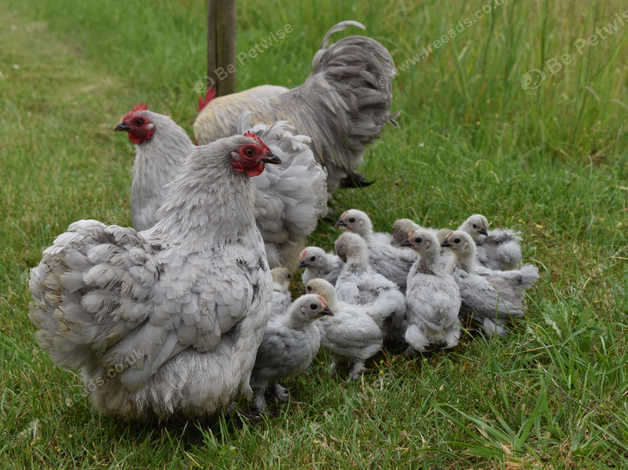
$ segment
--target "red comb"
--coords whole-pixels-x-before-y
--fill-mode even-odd
[[[139,103],[132,108],[131,111],[124,116],[123,121],[125,121],[135,112],[139,111],[148,110],[148,105],[143,103]]]
[[[216,96],[216,92],[215,88],[208,88],[206,92],[205,97],[199,97],[199,103],[197,108],[197,112],[200,113]]]
[[[258,135],[250,131],[244,132],[244,136],[249,137],[255,140],[261,145],[264,150],[270,153],[270,150]]]

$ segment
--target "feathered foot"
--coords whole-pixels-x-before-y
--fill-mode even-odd
[[[353,365],[349,372],[348,380],[351,381],[359,379],[359,378],[363,372],[367,370],[365,366],[363,361],[358,361],[353,364]]]
[[[264,393],[260,393],[255,396],[254,403],[254,407],[259,413],[263,413],[263,414],[267,413],[268,409],[266,401],[264,395]]]
[[[414,325],[410,325],[406,331],[404,336],[406,341],[409,345],[409,349],[413,349],[419,352],[425,352],[430,344],[429,340],[423,333],[418,326]]]
[[[486,318],[482,321],[481,327],[483,331],[489,338],[496,335],[503,336],[507,335],[507,330],[502,321],[496,319],[494,320]]]
[[[454,348],[458,344],[461,332],[459,327],[452,327],[447,333],[445,337],[445,342],[444,349],[449,349]]]
[[[371,185],[376,181],[367,181],[364,176],[359,173],[350,173],[340,181],[340,188],[342,189],[359,188],[363,188]]]
[[[337,369],[337,362],[336,360],[332,360],[332,361],[329,368],[329,373],[331,377],[334,377],[336,375]]]
[[[278,401],[282,403],[284,403],[288,402],[289,398],[289,393],[287,389],[279,384],[275,384],[274,387],[274,394]]]

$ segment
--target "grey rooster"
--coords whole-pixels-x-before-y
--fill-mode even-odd
[[[200,112],[194,124],[194,135],[199,143],[206,143],[235,132],[240,115],[247,110],[253,113],[253,122],[270,124],[276,121],[285,120],[295,127],[296,131],[311,138],[315,157],[328,171],[327,189],[331,195],[340,186],[358,186],[366,184],[362,176],[355,172],[361,162],[365,146],[377,139],[386,123],[391,122],[392,78],[395,72],[394,62],[388,50],[375,40],[359,35],[344,38],[330,45],[328,40],[332,34],[351,26],[365,29],[363,25],[355,21],[343,21],[332,27],[324,36],[321,48],[313,57],[311,73],[302,85],[287,92],[279,91],[262,96],[251,94],[251,99],[243,99],[241,94],[228,95],[209,102]]]
[[[74,223],[45,250],[40,264],[31,270],[29,286],[32,294],[30,318],[37,328],[37,339],[58,366],[79,370],[92,403],[99,412],[128,419],[209,416],[226,407],[241,394],[251,399],[250,376],[269,314],[272,285],[271,273],[266,260],[263,241],[255,223],[252,177],[264,172],[265,163],[277,161],[258,137],[232,136],[201,147],[194,148],[183,164],[178,177],[169,185],[165,200],[159,211],[157,224],[145,231],[106,225],[94,220],[81,220]]]

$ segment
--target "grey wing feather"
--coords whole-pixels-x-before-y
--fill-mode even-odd
[[[467,273],[459,269],[455,270],[455,278],[460,290],[464,306],[482,316],[499,319],[523,316],[525,312],[523,298],[524,293],[538,278],[538,271],[535,266],[527,265],[518,271],[487,271],[482,274]]]
[[[364,313],[348,311],[347,313],[341,312],[337,313],[334,317],[324,319],[319,321],[319,327],[321,331],[321,345],[335,354],[344,357],[365,360],[377,353],[381,349],[383,342],[383,333],[374,320]]]
[[[262,342],[258,350],[252,376],[253,383],[277,380],[297,373],[307,368],[318,351],[319,340],[312,341],[308,334],[299,334],[294,330],[287,328],[279,321],[274,324],[267,326]]]
[[[522,258],[521,245],[520,247],[521,238],[520,233],[509,229],[496,229],[491,230],[481,246],[478,247],[478,257],[480,262],[487,267],[491,269],[502,270],[512,270],[517,268],[521,262]]]
[[[159,277],[159,270],[153,259],[154,250],[132,229],[106,225],[92,220],[82,220],[72,224],[66,232],[58,237],[52,246],[45,250],[41,263],[32,270],[29,285],[33,296],[30,318],[39,329],[37,335],[41,345],[59,365],[74,368],[86,366],[92,360],[98,361],[107,349],[118,342],[149,317],[154,307],[151,300],[151,293]]]

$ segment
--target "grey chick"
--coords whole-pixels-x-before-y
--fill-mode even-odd
[[[458,343],[460,336],[461,326],[458,316],[461,305],[461,298],[459,289],[450,271],[443,270],[439,261],[441,246],[432,230],[419,229],[410,233],[405,245],[411,247],[420,254],[420,259],[413,265],[408,276],[408,288],[406,293],[408,308],[406,317],[408,326],[405,332],[405,339],[409,346],[409,352],[415,351],[424,352],[430,345],[443,344],[446,349],[455,347]]]
[[[291,273],[286,267],[278,267],[271,270],[273,282],[273,289],[271,311],[271,318],[286,313],[292,301],[290,291]]]
[[[397,333],[397,326],[404,321],[406,309],[406,298],[395,283],[373,270],[369,262],[366,244],[363,238],[356,234],[349,232],[344,232],[335,242],[336,253],[345,263],[336,283],[336,292],[339,300],[350,304],[369,305],[369,313],[384,332],[387,341],[398,342]]]
[[[484,332],[488,335],[498,334],[502,335],[506,333],[505,323],[508,319],[521,317],[525,314],[524,297],[525,290],[532,286],[539,276],[538,270],[535,266],[528,264],[523,266],[520,270],[496,271],[481,267],[477,264],[476,247],[470,235],[463,231],[450,231],[442,242],[442,246],[450,247],[456,256],[458,265],[454,271],[454,278],[460,289],[463,307],[462,312],[467,315],[472,314],[472,318],[479,323]]]
[[[251,385],[254,392],[254,407],[261,412],[265,412],[267,408],[265,393],[269,385],[273,385],[275,394],[280,401],[286,401],[288,397],[287,390],[277,383],[281,379],[301,374],[310,366],[320,347],[320,331],[313,322],[319,318],[333,314],[327,303],[321,296],[311,294],[299,297],[291,304],[287,313],[274,318],[267,324],[261,345],[258,350],[251,378]]]
[[[349,363],[350,368],[349,375],[349,380],[356,380],[365,369],[365,361],[379,352],[383,344],[383,333],[369,313],[368,306],[352,305],[338,300],[335,289],[329,282],[323,279],[311,279],[306,285],[306,293],[317,294],[324,298],[334,313],[334,316],[321,319],[317,324],[321,332],[321,345],[332,353],[334,357],[330,370],[333,375],[338,363]]]
[[[402,292],[405,292],[408,272],[418,257],[416,253],[411,250],[399,247],[396,247],[391,244],[392,239],[390,235],[385,233],[374,233],[372,223],[367,214],[362,211],[354,209],[351,209],[344,212],[340,217],[336,225],[361,236],[367,242],[369,261],[375,271],[397,284]]]
[[[439,230],[421,226],[409,219],[399,219],[394,222],[392,229],[392,238],[391,243],[393,246],[400,247],[405,246],[410,234],[416,230],[421,229],[427,230],[438,238],[443,229]],[[455,258],[452,251],[441,247],[438,261],[441,270],[452,270],[455,263]],[[449,230],[444,229],[448,232]]]
[[[298,268],[305,268],[302,277],[302,281],[305,285],[310,279],[325,279],[333,285],[336,281],[344,263],[338,256],[332,253],[328,253],[319,247],[309,246],[304,249],[301,253]]]
[[[410,219],[404,219],[399,219],[394,222],[392,227],[391,238],[391,243],[393,246],[400,247],[408,240],[408,235],[412,232],[422,227],[417,224]]]
[[[484,266],[490,269],[497,270],[515,270],[520,264],[522,259],[522,255],[520,243],[522,239],[519,233],[510,229],[496,229],[488,231],[489,222],[485,216],[479,214],[475,214],[468,217],[465,221],[458,229],[467,232],[473,239],[476,245],[478,261]]]

